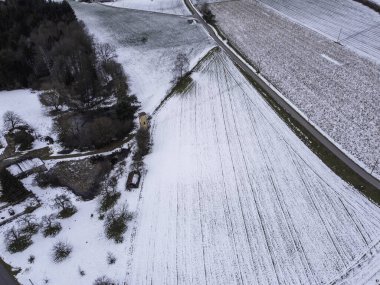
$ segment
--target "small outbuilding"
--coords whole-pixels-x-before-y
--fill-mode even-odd
[[[36,173],[41,172],[46,170],[44,163],[41,159],[37,158],[32,158],[34,159],[28,159],[11,165],[6,168],[12,175],[18,178],[24,178],[29,175]]]
[[[128,176],[127,183],[127,189],[129,189],[138,188],[140,183],[141,175],[139,171],[131,171]]]
[[[139,118],[140,128],[145,129],[145,130],[148,129],[149,125],[148,115],[144,112],[140,112],[139,114]]]

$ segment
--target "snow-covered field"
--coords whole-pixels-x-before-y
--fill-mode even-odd
[[[104,233],[103,220],[98,219],[98,198],[90,201],[83,201],[64,188],[50,188],[40,189],[33,180],[33,175],[23,180],[24,185],[36,195],[42,203],[42,206],[33,212],[39,222],[44,215],[54,214],[58,211],[52,207],[55,195],[67,194],[79,211],[71,217],[66,219],[58,219],[62,226],[62,231],[55,237],[43,237],[41,231],[32,238],[33,244],[24,251],[16,254],[10,254],[6,249],[5,243],[3,242],[4,234],[10,227],[17,225],[17,220],[0,228],[0,257],[12,266],[22,268],[21,272],[16,276],[19,282],[24,285],[31,285],[29,279],[35,284],[49,284],[56,285],[79,284],[88,285],[92,284],[96,278],[105,275],[122,285],[126,275],[125,268],[127,261],[128,243],[117,244],[113,241],[106,238]],[[133,213],[136,209],[139,195],[139,189],[129,192],[125,191],[126,176],[127,172],[124,168],[118,180],[117,190],[122,194],[115,208],[128,204],[128,210]],[[59,241],[68,242],[73,248],[72,252],[68,258],[60,263],[52,262],[52,247]],[[107,253],[112,253],[116,258],[116,264],[107,264]],[[35,255],[35,263],[28,263],[29,255]],[[125,235],[130,235],[132,230],[131,225]],[[80,275],[79,270],[86,272],[84,276]],[[47,164],[51,166],[56,162],[51,161]],[[116,175],[117,169],[110,174]],[[49,283],[44,283],[46,278]]]
[[[171,81],[174,76],[172,71],[176,57],[181,52],[186,54],[190,60],[190,65],[195,65],[200,56],[208,51],[213,45],[212,41],[202,30],[201,25],[188,22],[189,18],[185,17],[156,14],[140,11],[108,7],[101,5],[70,2],[78,18],[84,21],[90,31],[98,40],[111,42],[117,48],[118,60],[123,66],[130,81],[131,92],[137,96],[143,107],[144,111],[151,113],[156,108],[172,86]]]
[[[255,65],[260,67],[261,73],[272,83],[313,122],[318,126],[346,151],[365,164],[370,172],[380,154],[380,145],[378,141],[380,134],[380,76],[380,66],[331,41],[320,35],[281,16],[259,3],[235,2],[216,3],[209,6],[216,15],[217,24],[238,49]],[[375,174],[380,175],[380,164],[374,170]]]
[[[274,112],[225,55],[219,52],[214,54],[192,75],[193,81],[186,91],[171,98],[156,115],[153,126],[153,153],[146,158],[148,173],[145,180],[139,209],[137,233],[133,241],[133,256],[129,270],[128,284],[319,284],[328,282],[341,274],[374,243],[380,241],[380,208],[335,175],[306,147]]]
[[[125,8],[141,10],[155,12],[170,14],[181,15],[191,15],[185,4],[183,0],[116,0],[112,2],[105,2],[104,4],[111,6]]]
[[[0,139],[5,145],[5,141],[3,138],[3,117],[4,113],[8,111],[12,111],[19,115],[22,119],[36,130],[36,132],[42,136],[54,136],[52,133],[52,128],[53,122],[51,117],[47,113],[47,112],[40,102],[38,96],[38,92],[35,92],[29,89],[19,89],[21,90],[5,91],[0,91],[0,117],[1,123],[0,130]],[[35,146],[41,145],[39,141],[36,141]]]
[[[335,41],[339,40],[342,44],[351,48],[357,52],[370,58],[380,63],[380,14],[365,6],[360,3],[350,0],[319,0],[315,1],[293,0],[259,0],[284,15],[295,21],[324,35]],[[246,0],[249,2],[255,2],[251,0]]]

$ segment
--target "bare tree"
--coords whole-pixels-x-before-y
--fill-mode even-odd
[[[50,215],[44,216],[43,215],[41,224],[42,228],[43,234],[45,237],[50,236],[54,236],[58,234],[62,228],[61,224],[60,223],[56,221],[56,215],[52,214]]]
[[[54,206],[55,208],[60,210],[59,215],[59,217],[64,218],[70,217],[71,216],[76,212],[76,208],[75,207],[72,203],[70,199],[67,195],[63,194],[55,196],[54,201]]]
[[[177,81],[178,79],[182,78],[184,74],[188,71],[189,67],[189,60],[186,54],[184,53],[179,53],[176,58],[175,64],[173,69],[172,70],[174,73],[174,81]]]
[[[101,44],[103,43],[99,43],[97,44],[96,45],[96,55],[99,60],[103,62],[107,62],[115,58],[116,58],[116,48],[108,43]]]
[[[9,131],[13,130],[15,128],[26,124],[24,120],[22,120],[22,118],[14,112],[12,111],[8,111],[4,113],[3,118],[4,128]]]
[[[20,225],[22,231],[29,234],[33,234],[37,233],[39,228],[39,224],[37,222],[36,216],[31,214],[28,214],[23,216],[18,220],[18,224]]]

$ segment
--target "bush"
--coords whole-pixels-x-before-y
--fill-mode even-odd
[[[57,263],[60,262],[61,262],[69,256],[72,251],[72,246],[67,243],[61,241],[57,243],[56,243],[53,248],[53,261]]]
[[[85,276],[85,272],[83,269],[82,270],[80,266],[78,269],[80,276]]]
[[[47,216],[44,216],[42,219],[42,232],[44,237],[50,236],[53,237],[55,236],[61,231],[62,227],[60,223],[56,221],[55,220],[55,215],[51,215]]]
[[[114,264],[115,264],[116,260],[116,257],[110,252],[108,252],[107,257],[107,262],[109,265]]]
[[[31,235],[25,233],[20,230],[13,227],[5,233],[5,241],[7,248],[8,251],[12,253],[20,252],[24,250],[32,244]]]
[[[8,171],[4,168],[0,173],[0,179],[3,189],[2,193],[1,200],[7,202],[16,202],[26,198],[29,194],[29,193],[21,182]]]
[[[28,263],[32,264],[32,262],[33,264],[35,260],[35,256],[34,255],[30,255],[28,259]]]
[[[109,278],[105,276],[104,276],[97,278],[93,284],[94,285],[115,285],[116,283]]]
[[[201,6],[200,10],[201,14],[202,12],[203,18],[207,23],[211,24],[215,24],[215,16],[211,11],[207,3],[206,3]]]
[[[19,145],[19,150],[23,151],[26,150],[31,149],[34,141],[34,137],[31,134],[24,130],[20,130],[14,133],[14,140],[16,145]]]
[[[58,217],[64,219],[72,216],[73,215],[77,212],[77,208],[75,206],[71,206],[73,207],[70,207],[63,209],[59,212]]]
[[[136,137],[137,149],[133,157],[134,162],[138,162],[142,161],[143,157],[149,153],[151,148],[151,146],[150,133],[148,129],[144,129],[140,128],[136,133]]]
[[[121,195],[121,193],[116,191],[111,191],[103,194],[101,198],[100,203],[99,211],[101,212],[105,212],[107,211],[114,206]]]
[[[127,221],[128,221],[132,218],[132,214],[128,213],[125,207],[120,208],[122,209],[116,210],[112,209],[107,215],[105,221],[105,230],[106,236],[108,239],[112,239],[117,243],[122,243],[123,241],[123,235],[127,229]]]

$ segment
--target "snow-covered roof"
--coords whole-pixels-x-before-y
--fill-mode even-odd
[[[7,167],[7,169],[12,175],[16,176],[20,174],[41,166],[44,165],[44,164],[41,159],[37,158],[32,158],[34,159],[25,160]]]
[[[19,168],[18,164],[14,164],[12,165],[8,167],[7,166],[7,170],[13,175],[16,176],[20,174],[21,172],[22,174],[22,171],[20,167]]]
[[[132,178],[132,183],[136,185],[137,185],[139,179],[139,175],[136,173],[135,173]]]

